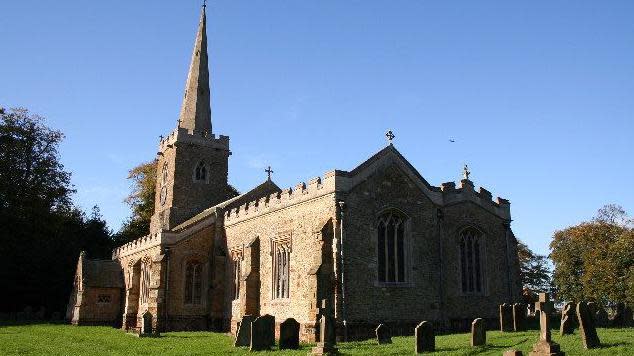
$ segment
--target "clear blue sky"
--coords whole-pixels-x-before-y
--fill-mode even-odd
[[[230,181],[243,192],[266,178],[263,168],[271,163],[279,186],[291,186],[334,168],[349,170],[386,145],[383,134],[389,128],[396,132],[396,146],[432,185],[459,180],[463,163],[469,163],[474,183],[510,200],[515,234],[536,250],[545,254],[552,232],[589,218],[605,203],[619,203],[632,215],[634,206],[634,1],[317,1],[211,1],[208,16],[214,133],[231,136]],[[97,203],[111,227],[117,229],[129,212],[122,202],[128,191],[127,169],[155,157],[159,136],[175,128],[202,1],[17,1],[0,2],[0,106],[23,106],[48,118],[48,124],[67,134],[60,153],[77,191],[75,199],[85,210]]]

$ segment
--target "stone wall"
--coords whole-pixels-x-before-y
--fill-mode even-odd
[[[103,288],[89,287],[79,292],[77,298],[76,311],[73,315],[72,324],[77,325],[100,325],[117,326],[121,316],[121,311],[120,307],[122,290],[118,288]],[[109,302],[100,301],[100,296],[109,296]]]

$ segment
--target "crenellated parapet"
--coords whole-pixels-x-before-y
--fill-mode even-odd
[[[186,128],[178,127],[168,135],[164,137],[162,135],[159,143],[159,155],[168,148],[170,148],[177,144],[183,143],[211,147],[216,149],[228,151],[229,149],[229,136],[220,135],[216,138],[215,134],[206,132],[198,133],[190,133]]]
[[[136,253],[136,252],[150,248],[161,244],[161,231],[156,233],[150,234],[129,242],[116,248],[112,252],[112,258],[113,260],[121,257]]]
[[[311,200],[334,192],[344,186],[344,182],[347,178],[346,176],[347,172],[339,171],[329,171],[322,177],[315,177],[307,182],[300,182],[291,188],[284,189],[280,192],[275,193],[253,200],[234,208],[224,211],[224,217],[225,224],[233,224],[258,216]]]
[[[443,200],[445,206],[461,203],[469,201],[478,205],[498,216],[504,219],[511,220],[510,209],[510,203],[508,200],[498,197],[494,201],[491,192],[481,186],[478,191],[475,190],[473,182],[467,179],[463,179],[460,183],[460,186],[456,188],[456,184],[453,182],[442,183],[441,188]]]

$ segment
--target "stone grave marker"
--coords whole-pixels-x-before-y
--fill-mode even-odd
[[[375,331],[378,344],[390,344],[392,343],[391,334],[389,327],[384,324],[380,324],[376,329]]]
[[[593,316],[590,310],[589,303],[579,302],[576,307],[576,312],[579,325],[579,332],[583,342],[584,348],[588,349],[595,348],[600,346],[600,341],[597,334]]]
[[[315,347],[310,351],[314,355],[335,355],[339,352],[336,346],[336,340],[335,321],[331,314],[329,306],[326,299],[323,299],[321,303],[321,317],[319,321],[319,341]]]
[[[486,344],[486,328],[484,320],[482,318],[478,318],[472,321],[471,328],[471,347],[478,346],[482,346]]]
[[[432,323],[427,321],[422,321],[415,329],[415,353],[434,352],[435,350],[435,338],[434,331]]]
[[[576,318],[575,311],[575,302],[569,302],[564,305],[562,313],[560,328],[560,335],[568,335],[573,334],[574,328],[574,322]]]
[[[236,337],[234,345],[235,347],[246,346],[250,346],[251,332],[251,323],[256,319],[251,315],[244,315],[239,323],[236,334]]]
[[[142,323],[141,327],[140,336],[145,336],[143,337],[152,336],[153,332],[152,321],[153,323],[153,315],[148,311],[146,311],[142,316]]]
[[[508,350],[503,353],[503,356],[523,356],[523,355],[522,351],[518,350],[510,349],[512,350]]]
[[[535,303],[536,312],[539,312],[540,322],[540,339],[534,346],[530,354],[532,356],[562,356],[565,354],[560,351],[560,346],[556,343],[552,341],[550,327],[550,315],[554,310],[554,306],[552,301],[550,301],[547,293],[539,293],[539,301]]]
[[[299,337],[300,325],[294,318],[289,318],[280,324],[279,349],[299,349]]]
[[[251,324],[251,330],[250,351],[257,351],[268,350],[275,344],[275,318],[272,316],[267,314],[256,318]]]
[[[517,332],[526,330],[526,323],[527,315],[526,310],[527,310],[525,305],[520,303],[516,303],[512,305],[513,323],[513,330]]]
[[[513,325],[513,309],[510,304],[504,303],[499,306],[499,312],[500,330],[503,332],[510,332],[514,330]]]

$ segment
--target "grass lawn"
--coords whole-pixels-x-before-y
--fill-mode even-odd
[[[159,338],[139,338],[109,327],[77,327],[59,324],[0,325],[0,355],[41,355],[46,354],[67,355],[230,355],[249,354],[248,348],[236,348],[232,346],[233,339],[226,334],[206,332],[179,332],[165,333]],[[487,332],[487,347],[469,348],[469,334],[456,334],[436,336],[436,354],[449,355],[501,355],[504,350],[512,348],[522,350],[526,356],[539,336],[538,332],[534,330],[527,332],[511,333]],[[561,337],[553,330],[555,340],[568,355],[634,355],[634,328],[627,329],[599,329],[598,334],[604,346],[599,349],[587,351],[583,349],[578,334]],[[405,355],[413,353],[414,343],[413,337],[394,337],[391,345],[378,345],[372,340],[360,342],[340,343],[338,346],[341,354],[358,355]],[[312,346],[303,344],[301,350],[278,352],[273,354],[290,355],[306,355]]]

